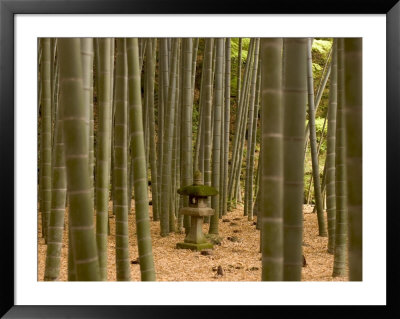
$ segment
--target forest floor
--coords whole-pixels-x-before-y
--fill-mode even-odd
[[[222,239],[220,245],[215,245],[209,255],[203,255],[199,252],[194,252],[184,249],[176,249],[176,243],[183,242],[185,234],[173,233],[166,237],[160,237],[160,223],[151,220],[151,234],[157,281],[260,281],[261,275],[261,254],[259,250],[260,236],[254,221],[248,221],[247,216],[243,216],[243,206],[238,205],[237,209],[227,213],[219,223],[219,235]],[[303,214],[304,218],[303,251],[306,261],[306,266],[302,268],[302,281],[348,281],[347,276],[332,278],[333,256],[327,252],[327,237],[318,236],[317,214],[311,212],[314,206],[304,205]],[[140,267],[138,263],[138,252],[134,214],[129,214],[130,239],[131,281],[140,281]],[[38,280],[43,282],[46,254],[46,246],[42,237],[40,223],[38,223]],[[115,236],[110,234],[108,250],[108,281],[116,281],[115,258]],[[67,232],[64,230],[60,276],[59,281],[67,281],[67,257],[68,251]],[[115,232],[115,219],[112,215],[110,219],[111,234]],[[208,224],[204,224],[204,233],[208,232]],[[216,270],[222,267],[222,276],[220,271]],[[134,204],[132,200],[132,210],[134,210]]]

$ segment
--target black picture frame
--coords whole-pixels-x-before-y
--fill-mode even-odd
[[[0,290],[0,315],[7,318],[163,318],[167,316],[182,317],[190,315],[191,318],[229,315],[240,316],[254,315],[254,310],[261,311],[272,318],[283,316],[307,317],[313,315],[313,311],[320,311],[324,317],[354,318],[369,314],[374,318],[389,318],[400,317],[396,289],[399,285],[399,276],[395,274],[396,261],[399,256],[398,244],[398,236],[395,236],[398,223],[398,209],[396,203],[396,183],[399,179],[400,148],[398,142],[400,135],[400,67],[399,63],[400,49],[400,3],[396,0],[346,0],[276,1],[272,2],[247,0],[241,4],[205,0],[197,3],[183,0],[133,0],[54,0],[50,1],[30,0],[0,0],[0,148],[1,214],[0,242],[2,246],[0,252],[1,263]],[[386,146],[387,144],[386,166],[387,186],[387,305],[371,307],[365,306],[321,306],[311,309],[307,306],[272,306],[266,309],[260,306],[233,306],[95,306],[30,306],[14,305],[14,199],[14,160],[14,26],[14,14],[70,14],[147,14],[261,14],[311,14],[386,14],[387,65]],[[377,212],[377,218],[384,212]]]

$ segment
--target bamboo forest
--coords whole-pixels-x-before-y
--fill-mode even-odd
[[[37,139],[38,161],[38,200],[37,225],[38,281],[362,281],[362,38],[39,38],[37,47],[38,81]]]

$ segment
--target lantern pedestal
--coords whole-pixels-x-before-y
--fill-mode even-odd
[[[186,236],[183,243],[178,243],[177,246],[178,249],[188,249],[200,251],[200,250],[213,248],[213,244],[209,243],[205,237],[202,230],[204,216],[210,216],[214,214],[214,210],[212,209],[201,205],[203,201],[196,201],[199,207],[185,207],[180,210],[180,214],[191,216],[191,225],[190,230]]]
[[[179,249],[189,249],[195,251],[200,251],[206,249],[211,249],[213,248],[213,244],[209,243],[210,242],[199,244],[181,242],[183,243],[177,243],[176,248]]]

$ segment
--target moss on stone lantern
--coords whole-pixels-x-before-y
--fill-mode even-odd
[[[217,195],[218,191],[213,187],[201,184],[202,180],[201,172],[196,171],[194,175],[194,184],[178,189],[177,194],[189,196],[189,206],[181,208],[180,214],[191,216],[191,226],[190,230],[186,236],[183,243],[177,243],[177,249],[190,249],[199,251],[205,249],[213,248],[213,246],[205,237],[202,230],[204,216],[210,216],[214,214],[214,209],[207,207],[207,197]]]

